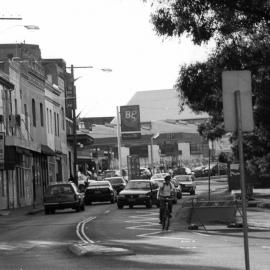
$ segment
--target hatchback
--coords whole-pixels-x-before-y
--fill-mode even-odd
[[[84,198],[84,194],[80,192],[78,188],[73,182],[65,183],[60,182],[62,183],[57,183],[49,185],[46,190],[45,192],[44,199],[44,208],[45,214],[55,213],[56,208],[57,209],[63,209],[70,208],[74,209],[78,212],[81,210],[85,210]]]
[[[115,177],[104,178],[105,181],[109,181],[114,189],[116,190],[117,194],[119,194],[119,192],[125,188],[126,184],[126,182],[123,177],[117,177],[119,176]]]

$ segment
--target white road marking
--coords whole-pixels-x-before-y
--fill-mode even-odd
[[[90,217],[84,220],[79,222],[76,227],[76,233],[78,237],[79,238],[85,243],[94,243],[94,241],[93,241],[86,236],[84,229],[85,224],[90,221],[96,218],[97,217]]]
[[[110,213],[110,210],[107,210],[103,213],[107,214]]]
[[[266,249],[270,249],[270,246],[262,246],[262,248]]]

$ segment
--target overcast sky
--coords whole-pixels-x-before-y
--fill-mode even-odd
[[[81,112],[81,117],[116,116],[116,106],[126,105],[136,91],[167,89],[172,89],[177,78],[180,65],[206,59],[209,48],[194,46],[188,38],[176,39],[165,39],[156,35],[150,20],[151,6],[139,0],[38,0],[8,0],[1,7],[1,17],[19,16],[24,19],[20,21],[0,21],[0,43],[26,43],[39,45],[42,53],[42,58],[63,58],[68,65],[81,66],[93,66],[93,69],[74,69],[75,78],[80,77],[76,82],[78,104],[77,113]],[[26,30],[22,25],[37,25],[41,30]],[[110,68],[113,72],[102,72],[101,68]]]

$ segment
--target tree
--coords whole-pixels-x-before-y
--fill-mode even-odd
[[[270,24],[270,8],[268,1],[236,0],[200,0],[196,1],[182,0],[174,1],[157,1],[161,4],[152,16],[152,21],[158,34],[164,36],[176,36],[180,37],[186,33],[190,35],[195,44],[200,44],[214,38],[216,42],[216,47],[205,62],[182,66],[175,85],[182,103],[187,104],[196,112],[206,112],[211,116],[211,120],[199,127],[200,134],[205,136],[220,137],[223,131],[222,93],[221,74],[223,70],[238,70],[249,69],[252,74],[252,83],[254,114],[256,128],[253,133],[244,135],[244,151],[249,170],[255,173],[261,173],[270,172],[270,135],[270,62]],[[237,137],[233,136],[233,141],[237,145]]]

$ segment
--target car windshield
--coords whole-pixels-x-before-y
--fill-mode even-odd
[[[106,178],[104,179],[108,181],[112,184],[123,184],[123,179],[121,178]]]
[[[128,189],[150,189],[150,182],[148,181],[132,181],[128,182],[128,183],[126,187]]]
[[[49,186],[46,193],[49,195],[64,194],[72,194],[73,192],[72,188],[71,186],[67,184],[68,185],[57,185]]]

